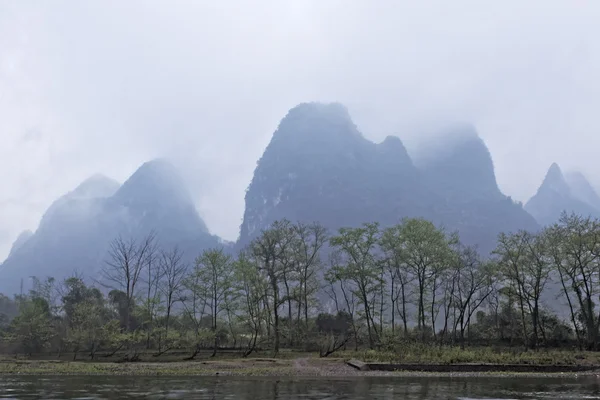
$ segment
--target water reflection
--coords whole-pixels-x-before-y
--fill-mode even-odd
[[[524,378],[409,378],[405,377],[387,378],[306,379],[208,377],[161,378],[155,377],[72,377],[8,376],[0,378],[0,398],[5,399],[212,399],[268,400],[295,399],[309,400],[314,399],[400,399],[415,400],[438,399],[554,399],[600,399],[600,383],[593,377],[528,379]]]

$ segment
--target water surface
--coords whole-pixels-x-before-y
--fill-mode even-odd
[[[212,399],[268,400],[273,399],[349,399],[400,399],[415,400],[440,399],[600,399],[600,379],[593,377],[567,378],[556,377],[550,378],[427,378],[405,377],[357,377],[341,379],[312,379],[216,377],[180,377],[69,376],[0,376],[0,399]]]

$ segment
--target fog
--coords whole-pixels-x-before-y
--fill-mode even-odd
[[[0,184],[0,260],[7,255],[11,244],[23,229],[35,229],[44,210],[58,197],[98,171],[122,182],[143,162],[154,157],[170,157],[183,169],[200,212],[212,232],[235,241],[243,212],[245,191],[259,157],[286,110],[303,101],[338,101],[346,104],[364,135],[378,142],[391,133],[401,137],[409,149],[447,123],[463,122],[473,124],[492,152],[500,189],[517,200],[526,201],[535,191],[550,164],[556,160],[564,169],[581,169],[596,186],[600,186],[596,157],[600,143],[598,111],[600,107],[600,3],[591,1],[412,1],[284,0],[58,1],[7,0],[0,2]]]

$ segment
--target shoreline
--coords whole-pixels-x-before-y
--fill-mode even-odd
[[[478,377],[503,378],[520,377],[553,378],[600,377],[600,368],[586,371],[577,371],[578,366],[573,366],[574,371],[548,372],[535,372],[539,365],[528,365],[532,371],[525,371],[522,365],[519,371],[456,371],[456,366],[448,365],[448,370],[429,371],[405,370],[386,371],[378,370],[361,371],[348,365],[345,359],[324,359],[308,357],[289,359],[272,359],[268,358],[252,359],[207,360],[175,362],[144,362],[122,363],[82,361],[20,360],[0,360],[0,376],[36,375],[57,376],[131,376],[184,377],[190,376],[259,377],[290,378],[317,378],[340,379],[367,377],[398,377],[473,378]],[[427,370],[431,365],[425,363],[420,366]]]

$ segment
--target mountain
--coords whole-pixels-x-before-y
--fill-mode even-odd
[[[494,248],[498,233],[525,229],[534,231],[539,228],[535,220],[520,205],[515,203],[501,192],[497,184],[492,157],[487,147],[472,125],[462,125],[454,126],[443,132],[435,142],[429,145],[419,163],[424,176],[424,182],[438,195],[435,212],[427,217],[451,230],[458,230],[462,240],[469,244],[478,245],[483,253],[487,253]]]
[[[13,244],[11,248],[9,253],[9,257],[13,254],[20,248],[33,236],[33,232],[30,230],[24,230],[26,231],[21,232]]]
[[[305,221],[318,221],[333,230],[346,225],[355,226],[374,219],[396,221],[402,208],[412,215],[417,215],[424,205],[413,202],[412,197],[399,194],[421,189],[417,181],[416,170],[401,141],[391,136],[379,145],[364,138],[352,121],[345,107],[340,104],[303,103],[290,110],[279,126],[257,165],[254,176],[246,194],[246,206],[238,244],[244,245],[274,221],[282,218]]]
[[[578,171],[573,171],[565,173],[565,178],[571,190],[572,195],[579,200],[584,202],[598,210],[600,210],[600,197],[584,175]]]
[[[554,162],[550,167],[541,185],[534,196],[526,203],[525,208],[541,225],[549,225],[558,221],[562,212],[574,212],[581,215],[588,216],[600,216],[600,208],[596,208],[600,203],[597,195],[592,187],[582,174],[579,173],[571,174],[568,181],[558,165]]]
[[[458,127],[447,133],[450,139],[436,143],[425,163],[416,167],[400,139],[390,136],[378,145],[366,139],[358,130],[345,107],[340,104],[303,103],[291,109],[280,123],[256,168],[245,198],[246,206],[239,239],[240,245],[244,245],[274,221],[283,218],[308,222],[318,221],[333,231],[345,226],[357,226],[365,222],[379,221],[383,226],[395,224],[405,217],[425,217],[452,230],[458,229],[465,242],[479,245],[485,253],[494,247],[498,232],[522,229],[537,229],[538,225],[528,213],[501,193],[497,186],[491,157],[485,145],[472,127]]]
[[[78,186],[72,191],[62,196],[52,203],[41,219],[37,232],[45,233],[47,229],[52,236],[60,235],[62,233],[75,233],[77,224],[81,229],[87,230],[85,223],[90,218],[100,212],[102,208],[102,203],[101,199],[110,197],[119,189],[119,183],[103,175],[97,174],[87,179]],[[56,226],[62,226],[61,232],[55,232]]]
[[[491,155],[484,142],[478,135],[474,127],[469,125],[460,125],[443,132],[441,138],[430,144],[425,157],[420,161],[420,165],[427,177],[430,184],[434,189],[445,197],[458,202],[477,198],[486,199],[502,196],[497,184]]]
[[[125,238],[142,239],[152,230],[163,247],[178,246],[184,253],[189,263],[204,249],[219,245],[221,239],[210,234],[204,222],[198,214],[188,191],[177,170],[165,160],[154,160],[144,164],[122,185],[108,178],[98,175],[89,178],[76,188],[54,202],[43,216],[36,232],[16,241],[9,256],[0,267],[0,292],[10,293],[19,288],[21,279],[27,280],[30,276],[44,277],[49,275],[60,281],[76,272],[89,279],[97,278],[106,260],[110,241],[121,235]]]
[[[172,240],[177,243],[175,239],[188,240],[189,237],[209,235],[208,228],[197,212],[191,196],[180,174],[172,164],[162,159],[157,159],[143,164],[116,192],[107,202],[106,207],[114,213],[122,217],[120,221],[123,230],[129,229],[139,234],[155,229],[159,235],[165,236],[165,240]]]

